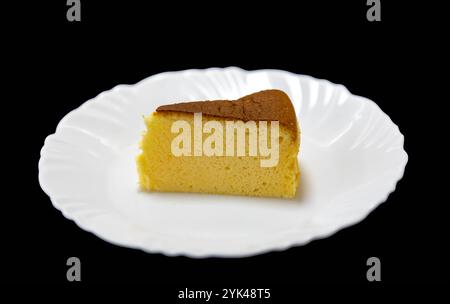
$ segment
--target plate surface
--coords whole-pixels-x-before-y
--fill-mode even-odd
[[[95,97],[65,116],[58,125],[55,134],[48,136],[42,149],[39,164],[39,179],[41,187],[49,196],[54,206],[84,229],[111,243],[168,255],[184,255],[192,257],[242,257],[305,244],[311,240],[328,236],[363,219],[393,191],[398,180],[402,177],[408,157],[403,148],[403,137],[398,128],[372,100],[353,95],[343,86],[305,76],[277,70],[247,71],[233,67],[223,69],[191,70],[158,74],[133,85],[120,85]],[[299,119],[302,135],[299,159],[301,174],[301,182],[297,197],[292,200],[197,194],[147,193],[138,190],[135,157],[138,153],[138,143],[145,127],[142,116],[150,114],[159,105],[181,101],[215,99],[235,99],[247,94],[269,88],[281,89],[290,96]]]

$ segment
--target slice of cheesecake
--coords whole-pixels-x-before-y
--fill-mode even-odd
[[[142,152],[137,158],[140,188],[151,191],[208,193],[291,198],[295,196],[299,182],[299,171],[297,159],[300,141],[300,133],[294,109],[289,97],[281,90],[265,90],[234,100],[201,101],[172,104],[158,107],[154,113],[145,119],[147,129],[143,136],[141,143]]]

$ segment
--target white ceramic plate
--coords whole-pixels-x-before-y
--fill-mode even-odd
[[[54,206],[79,226],[114,244],[170,255],[184,255],[192,257],[242,257],[304,244],[313,239],[322,238],[363,219],[395,189],[396,182],[402,177],[408,156],[403,148],[403,137],[398,128],[373,101],[352,94],[343,86],[305,76],[277,70],[246,71],[238,68],[215,69],[191,70],[158,74],[133,85],[120,85],[95,97],[64,117],[53,134],[46,138],[39,164],[39,180],[42,188],[49,196]],[[301,126],[302,139],[299,157],[301,173],[301,185],[296,198],[292,200],[196,194],[147,193],[138,191],[135,157],[138,153],[138,143],[144,129],[143,116],[151,113],[158,105],[180,101],[215,99],[234,99],[250,93],[269,88],[281,89],[291,97]]]

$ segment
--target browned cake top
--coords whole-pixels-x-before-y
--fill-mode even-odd
[[[196,113],[201,112],[202,114],[224,118],[231,118],[246,121],[252,120],[257,121],[277,121],[297,133],[297,122],[295,112],[292,104],[287,94],[280,90],[271,89],[258,92],[242,97],[236,100],[224,100],[202,101],[186,102],[160,106],[155,110],[158,112],[170,111],[175,112]]]

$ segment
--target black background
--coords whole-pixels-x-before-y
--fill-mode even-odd
[[[418,161],[420,141],[425,131],[417,123],[419,97],[414,76],[422,65],[418,37],[423,28],[409,5],[382,0],[382,22],[367,22],[365,1],[303,1],[293,4],[283,3],[257,4],[247,7],[241,2],[169,3],[161,5],[131,1],[112,3],[105,1],[81,1],[81,22],[67,22],[65,1],[41,2],[10,12],[18,17],[8,30],[17,46],[18,59],[11,59],[30,80],[29,92],[18,91],[22,97],[31,92],[24,115],[30,123],[21,130],[25,134],[31,134],[24,163],[30,172],[29,187],[18,192],[24,197],[19,224],[25,229],[15,229],[20,235],[10,248],[13,255],[21,261],[12,263],[19,283],[28,277],[33,286],[79,294],[101,290],[109,294],[145,295],[150,303],[177,302],[178,289],[271,288],[272,302],[283,303],[303,300],[305,293],[319,300],[325,298],[366,300],[380,297],[385,299],[394,292],[401,298],[421,295],[427,284],[437,284],[437,278],[426,274],[434,257],[430,247],[434,240],[424,231],[429,210],[420,205],[426,198],[419,185],[421,166]],[[39,152],[47,135],[53,133],[59,120],[70,111],[101,92],[120,84],[133,84],[148,76],[164,71],[227,66],[238,66],[245,69],[275,68],[305,74],[343,84],[353,93],[371,98],[391,117],[405,136],[405,148],[410,157],[404,177],[398,184],[395,192],[363,221],[328,238],[311,242],[305,246],[243,259],[192,259],[151,254],[112,245],[82,230],[52,207],[49,199],[41,190],[37,179]],[[82,264],[82,282],[71,283],[66,280],[66,259],[72,256],[80,257]],[[372,256],[380,257],[382,265],[382,282],[366,281],[366,259]],[[26,20],[27,27],[14,26]],[[233,303],[252,302],[244,299]]]

